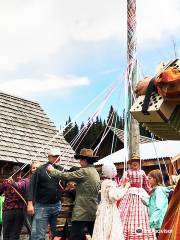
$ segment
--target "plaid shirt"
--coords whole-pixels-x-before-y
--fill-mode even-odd
[[[21,209],[25,207],[25,204],[21,198],[16,192],[11,185],[4,181],[1,185],[0,183],[0,195],[4,193],[5,199],[3,206],[3,211],[13,209]],[[13,184],[13,185],[22,196],[23,198],[24,196],[24,186],[23,188],[24,183],[24,179],[21,179],[19,180]]]
[[[146,190],[149,194],[150,193],[152,189],[149,183],[149,181],[144,171],[142,170],[136,170],[128,169],[124,174],[121,180],[121,184],[125,179],[128,179],[130,183],[130,187],[135,187],[140,188],[142,185],[142,188]]]

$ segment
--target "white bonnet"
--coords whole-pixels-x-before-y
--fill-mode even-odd
[[[102,169],[102,173],[104,177],[110,178],[110,179],[115,177],[117,175],[117,171],[116,166],[112,163],[105,163],[104,165],[103,163]]]

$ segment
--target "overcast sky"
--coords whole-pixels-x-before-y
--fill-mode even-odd
[[[58,127],[63,126],[69,115],[73,118],[79,112],[106,87],[113,81],[121,79],[127,63],[126,46],[126,0],[0,0],[0,91],[7,92],[19,96],[33,100],[38,101]],[[160,61],[167,61],[174,57],[174,53],[173,40],[175,44],[176,53],[179,57],[180,51],[180,0],[137,0],[137,29],[138,47],[137,45],[138,58],[142,72],[146,75],[153,75],[156,67]],[[88,113],[82,117],[82,121],[88,117]],[[123,104],[123,94],[121,94],[121,104]]]

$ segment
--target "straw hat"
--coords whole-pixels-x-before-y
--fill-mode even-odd
[[[94,156],[94,153],[92,149],[82,148],[84,149],[81,149],[79,154],[75,154],[74,157],[75,159],[79,159],[92,160],[95,162],[97,161],[98,156]]]
[[[139,163],[140,159],[140,156],[136,154],[132,154],[131,160],[130,158],[128,161],[128,163],[135,162],[133,161],[138,161]]]

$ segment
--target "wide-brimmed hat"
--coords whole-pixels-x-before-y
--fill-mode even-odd
[[[74,157],[76,159],[83,159],[90,160],[96,162],[98,158],[98,156],[94,156],[94,153],[92,149],[82,148],[84,149],[81,149],[79,154],[75,154]]]
[[[138,161],[139,163],[140,159],[140,156],[137,154],[132,154],[132,156],[128,161],[128,163],[135,162],[133,161]]]
[[[48,156],[60,156],[61,154],[60,149],[56,147],[57,148],[51,148],[48,153]]]

